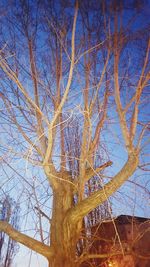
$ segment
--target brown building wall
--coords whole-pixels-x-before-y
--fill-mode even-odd
[[[113,221],[105,222],[95,226],[91,230],[91,235],[93,240],[89,246],[89,253],[94,254],[111,254],[113,253],[118,255],[116,256],[110,257],[102,259],[96,259],[90,260],[90,265],[98,267],[98,266],[105,267],[150,267],[150,220],[143,218],[121,215]],[[84,266],[90,266],[88,263],[81,265]]]

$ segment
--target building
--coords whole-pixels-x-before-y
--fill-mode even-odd
[[[95,255],[95,258],[90,260],[90,262],[85,262],[82,266],[111,267],[150,267],[150,219],[125,215],[121,215],[113,220],[109,220],[98,224],[92,227],[91,232],[92,241],[89,245],[89,253]],[[104,257],[101,258],[102,254]]]

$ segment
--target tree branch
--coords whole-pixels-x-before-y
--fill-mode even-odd
[[[120,125],[124,139],[126,146],[127,150],[130,152],[131,149],[132,151],[132,144],[129,139],[129,132],[126,120],[125,114],[123,111],[121,100],[120,92],[119,77],[119,59],[120,53],[118,35],[118,19],[117,14],[115,14],[114,27],[115,27],[114,42],[114,79],[115,95],[115,99],[118,115],[119,115]]]
[[[35,209],[40,213],[42,217],[45,217],[50,223],[51,221],[51,220],[48,216],[48,215],[43,212],[39,207],[35,206]]]
[[[49,259],[49,258],[53,257],[54,253],[53,249],[51,247],[44,244],[39,241],[36,240],[24,234],[19,232],[19,231],[15,229],[8,223],[4,221],[0,221],[0,230],[4,232],[8,235],[14,240],[28,247],[29,249],[33,250],[38,253]]]
[[[28,39],[29,54],[30,58],[31,75],[33,83],[34,91],[35,103],[37,107],[41,110],[39,100],[38,83],[38,79],[37,75],[36,64],[34,56],[33,48],[32,39],[30,40]],[[40,113],[36,110],[35,109],[36,113],[37,125],[37,134],[39,138],[39,141],[41,145],[41,149],[43,153],[43,155],[46,151],[46,139],[44,131],[43,123],[41,113]]]
[[[95,169],[93,168],[88,168],[85,173],[85,177],[86,175],[85,180],[86,181],[87,181],[95,175],[98,175],[99,172],[103,170],[107,167],[111,166],[112,165],[112,161],[109,161],[100,166]]]
[[[137,124],[138,118],[138,113],[140,98],[142,94],[142,92],[146,84],[150,77],[150,72],[148,72],[144,80],[144,73],[147,66],[148,61],[149,57],[150,44],[150,40],[149,40],[146,54],[143,68],[142,69],[142,73],[141,73],[139,81],[137,87],[135,95],[136,96],[135,101],[135,106],[132,114],[130,126],[130,134],[131,142],[133,142],[134,136],[135,138]]]
[[[120,171],[115,175],[113,179],[109,182],[101,189],[97,191],[92,194],[87,198],[78,203],[68,214],[65,219],[64,223],[66,223],[72,227],[85,216],[91,211],[99,205],[103,203],[105,201],[115,192],[121,187],[124,183],[135,171],[139,162],[138,155],[135,150],[134,152],[130,153],[127,161]]]
[[[51,154],[52,146],[53,146],[52,135],[52,130],[57,119],[60,114],[63,107],[67,98],[71,84],[72,80],[74,67],[75,57],[75,35],[76,25],[78,10],[78,1],[76,1],[75,12],[73,24],[72,35],[71,45],[72,49],[71,57],[71,61],[69,73],[68,79],[65,91],[60,103],[58,107],[50,124],[48,132],[48,145],[43,164],[47,164],[48,161]]]
[[[37,111],[42,117],[49,126],[49,122],[48,120],[45,116],[44,114],[32,99],[29,95],[27,91],[25,89],[22,84],[19,80],[16,74],[10,67],[7,63],[7,61],[1,57],[1,54],[0,57],[0,66],[9,78],[17,85],[19,89],[22,93],[26,99],[27,101],[30,105],[30,107],[31,107]]]
[[[117,256],[118,255],[122,255],[122,252],[120,251],[118,252],[107,253],[97,254],[89,254],[81,255],[81,256],[77,262],[79,262],[81,265],[81,263],[86,261],[90,259],[107,259],[111,257]]]

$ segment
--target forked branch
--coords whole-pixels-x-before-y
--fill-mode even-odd
[[[68,214],[66,218],[66,223],[67,221],[69,225],[73,224],[73,225],[77,223],[79,221],[91,211],[99,205],[101,204],[109,198],[113,193],[117,191],[120,187],[128,178],[132,176],[138,166],[139,161],[137,151],[133,151],[129,156],[126,163],[125,164],[119,172],[114,176],[112,180],[107,183],[103,188],[97,191],[92,194],[87,198],[83,200],[74,207]]]
[[[67,83],[66,88],[64,94],[56,111],[55,112],[54,116],[49,126],[48,135],[48,146],[46,151],[45,158],[43,164],[45,165],[48,163],[51,153],[53,145],[53,133],[52,135],[53,128],[57,119],[59,116],[66,101],[68,95],[72,80],[74,67],[75,59],[75,35],[76,25],[78,10],[78,1],[76,1],[75,12],[73,24],[72,34],[71,47],[72,51],[71,56],[71,60],[69,74]]]

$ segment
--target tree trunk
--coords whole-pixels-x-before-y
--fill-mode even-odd
[[[71,190],[71,186],[66,182],[67,183],[56,190],[55,191],[53,197],[53,211],[51,223],[51,245],[54,249],[55,253],[54,258],[49,263],[49,267],[61,267],[59,266],[68,267],[73,267],[77,266],[76,259],[76,246],[79,235],[80,229],[74,225],[66,225],[64,222],[66,216],[73,205],[73,196]]]
[[[79,266],[75,263],[75,260],[74,262],[71,260],[66,258],[65,260],[64,257],[58,257],[60,256],[56,254],[56,256],[53,262],[49,262],[49,265],[47,266],[52,267],[75,267]]]

